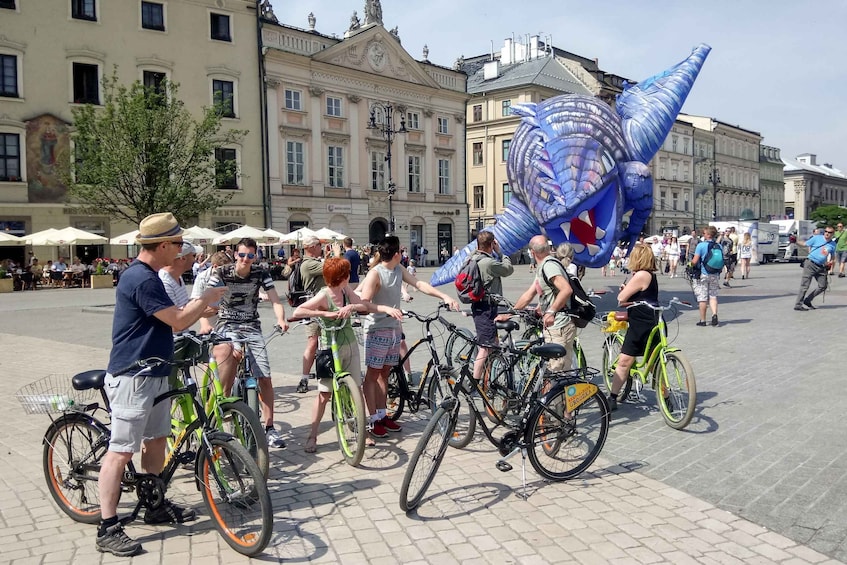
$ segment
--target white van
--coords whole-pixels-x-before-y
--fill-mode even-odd
[[[786,219],[784,220],[772,220],[770,223],[778,226],[779,234],[779,254],[776,260],[785,262],[802,261],[808,256],[808,249],[803,244],[811,235],[816,226],[816,222],[808,220],[796,220]]]

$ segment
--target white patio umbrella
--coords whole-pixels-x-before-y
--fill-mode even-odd
[[[105,237],[76,228],[72,227],[68,227],[60,230],[50,236],[51,243],[47,245],[86,245],[106,243],[108,241]]]
[[[60,230],[53,228],[48,228],[48,229],[33,233],[24,237],[26,244],[34,246],[49,246],[56,245],[49,239]]]
[[[184,230],[183,234],[183,238],[190,241],[195,244],[204,245],[212,244],[215,239],[221,237],[222,234],[213,230],[195,225]]]
[[[269,236],[279,238],[277,239],[281,241],[284,238],[286,234],[283,233],[278,231],[271,228],[264,229],[264,233]]]
[[[278,243],[278,238],[267,234],[263,230],[249,226],[243,226],[231,232],[221,235],[213,240],[213,243],[217,245],[234,244],[243,238],[252,238],[259,244],[269,245]]]
[[[323,242],[329,242],[343,239],[348,236],[335,231],[328,228],[320,228],[316,233],[318,238]]]
[[[0,246],[19,246],[26,245],[26,239],[4,232],[0,232]]]
[[[111,245],[121,246],[136,245],[136,237],[140,230],[133,230],[133,231],[111,238],[109,241]]]
[[[688,235],[682,235],[677,238],[679,243],[682,244],[688,244],[693,237],[694,236]]]
[[[302,227],[284,235],[280,239],[280,243],[293,244],[299,244],[305,237],[310,236],[318,237],[317,232],[306,227]]]

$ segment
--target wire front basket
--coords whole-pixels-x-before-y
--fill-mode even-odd
[[[25,386],[16,392],[15,396],[21,404],[27,414],[56,414],[71,410],[76,406],[83,406],[95,401],[96,391],[92,389],[81,391],[75,390],[72,385],[71,376],[64,374],[52,374]]]

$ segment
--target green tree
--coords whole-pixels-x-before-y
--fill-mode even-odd
[[[241,142],[247,131],[221,129],[221,115],[224,104],[220,100],[211,108],[204,107],[200,119],[195,119],[178,97],[179,85],[164,80],[154,87],[146,87],[137,81],[129,87],[117,83],[117,75],[103,79],[103,107],[87,105],[73,109],[75,154],[72,159],[61,159],[66,169],[62,172],[71,194],[90,214],[105,214],[137,223],[149,214],[170,211],[181,223],[197,218],[201,213],[219,208],[232,197],[232,192],[222,191],[217,187],[231,187],[237,174],[233,152],[219,149]]]
[[[828,226],[833,226],[840,222],[847,220],[847,208],[835,205],[825,205],[817,208],[810,213],[810,220],[816,221],[818,227]]]

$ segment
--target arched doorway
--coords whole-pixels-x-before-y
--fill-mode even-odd
[[[371,221],[369,228],[369,243],[375,244],[383,239],[388,231],[388,222],[383,218],[376,218]]]

